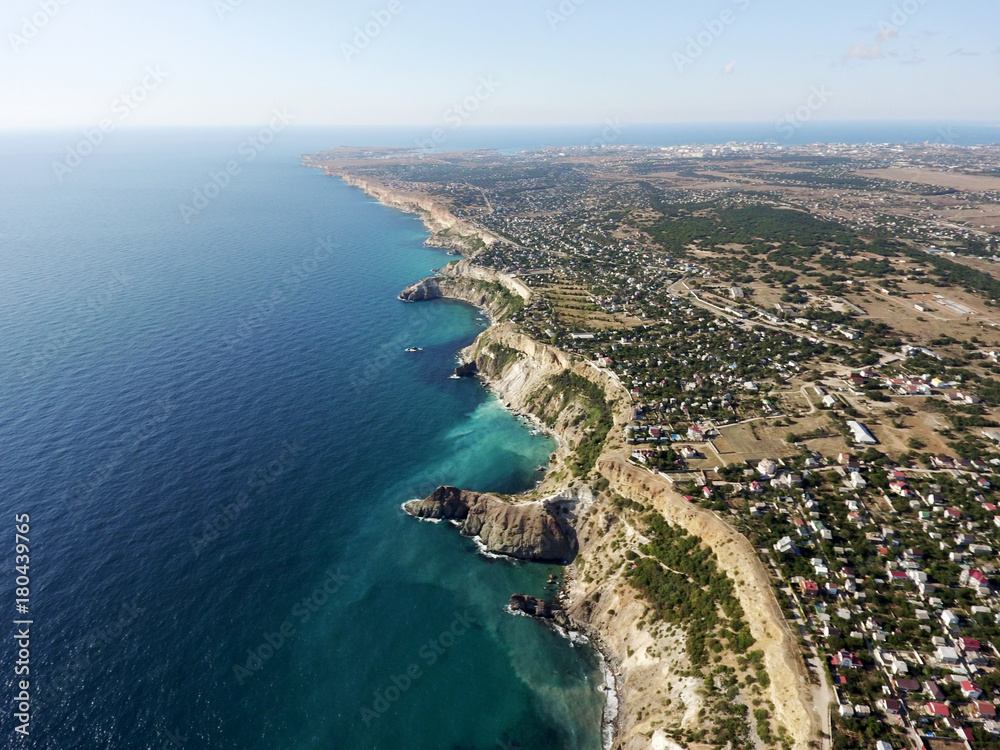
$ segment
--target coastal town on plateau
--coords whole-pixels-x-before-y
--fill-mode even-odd
[[[424,218],[436,244],[454,256],[438,276],[473,280],[504,338],[483,349],[496,380],[529,356],[514,341],[530,340],[574,364],[526,399],[527,407],[552,429],[558,420],[550,404],[577,404],[566,461],[552,465],[541,490],[583,485],[599,509],[579,522],[580,554],[568,571],[571,613],[603,624],[622,678],[617,747],[694,748],[1000,748],[1000,573],[1000,146],[732,144],[654,148],[609,145],[519,152],[434,153],[410,149],[336,149],[304,158],[306,162]]]

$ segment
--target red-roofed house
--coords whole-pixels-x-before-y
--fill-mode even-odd
[[[801,590],[804,596],[815,597],[819,595],[819,586],[815,581],[809,580],[802,580],[800,583]]]
[[[967,654],[972,653],[978,653],[981,649],[981,644],[977,639],[973,638],[962,637],[958,639],[958,644],[962,652]]]
[[[930,702],[926,704],[925,708],[928,714],[933,716],[946,717],[946,718],[951,716],[949,707],[945,704],[940,702]]]
[[[959,684],[964,697],[969,700],[976,700],[984,696],[980,687],[971,681],[963,681]]]
[[[995,719],[997,713],[995,705],[991,703],[982,701],[977,701],[974,703],[974,707],[977,717],[983,719]]]
[[[863,666],[860,658],[856,655],[845,650],[841,650],[834,654],[831,660],[831,664],[835,667],[840,668],[858,668]]]

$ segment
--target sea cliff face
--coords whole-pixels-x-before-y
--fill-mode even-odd
[[[526,561],[568,563],[577,555],[577,545],[574,530],[561,515],[558,507],[542,502],[512,504],[495,495],[465,491],[454,487],[442,486],[425,499],[408,502],[404,506],[406,512],[418,518],[455,521],[465,536],[478,537],[488,551]]]
[[[468,259],[447,264],[437,275],[423,280],[403,290],[399,296],[403,301],[418,302],[442,298],[457,299],[484,308],[494,321],[530,302],[531,292],[527,286],[504,274],[472,264]]]
[[[363,178],[354,175],[327,170],[326,174],[339,176],[349,185],[356,187],[385,205],[410,213],[417,214],[431,233],[425,245],[451,250],[466,256],[473,255],[483,248],[499,241],[498,237],[476,225],[454,216],[444,205],[429,196],[406,191],[399,191],[376,181]]]

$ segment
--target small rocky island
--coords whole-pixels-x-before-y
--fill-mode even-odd
[[[410,501],[403,506],[405,511],[416,518],[454,521],[464,536],[478,537],[488,551],[527,561],[567,564],[575,558],[578,548],[576,535],[572,527],[546,501],[513,504],[496,495],[468,491],[448,486],[441,486],[425,499]]]

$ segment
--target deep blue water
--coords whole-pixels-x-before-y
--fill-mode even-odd
[[[381,207],[362,194],[299,164],[298,155],[338,145],[413,145],[421,129],[318,129],[283,132],[249,163],[239,149],[252,130],[116,132],[60,182],[51,166],[82,138],[80,132],[0,136],[0,517],[9,523],[2,588],[14,620],[14,514],[31,514],[31,736],[19,738],[6,711],[0,748],[353,748],[583,750],[599,747],[600,677],[593,654],[501,609],[512,592],[541,593],[550,568],[487,560],[448,526],[417,523],[400,512],[400,503],[444,483],[512,493],[530,486],[552,446],[526,429],[473,381],[449,379],[456,353],[486,325],[476,310],[458,303],[401,304],[396,293],[448,259],[421,244],[427,233],[416,219]],[[450,133],[447,148],[523,148],[591,143],[601,129],[461,130]],[[620,141],[645,145],[773,139],[773,125],[629,127]],[[801,129],[802,141],[934,141],[941,128],[932,124],[817,125]],[[960,143],[996,142],[996,128],[959,124],[947,132]],[[4,688],[13,697],[14,657],[8,636],[0,664]],[[206,185],[234,159],[241,169],[218,194]],[[198,189],[212,195],[195,213],[181,211]]]
[[[601,677],[594,657],[530,620],[505,614],[502,607],[514,592],[541,593],[551,568],[485,559],[450,526],[420,523],[403,515],[399,504],[445,483],[512,493],[531,486],[553,446],[510,415],[474,381],[450,379],[456,352],[486,326],[477,309],[458,303],[402,304],[396,293],[449,259],[421,245],[426,233],[417,219],[382,207],[351,187],[300,166],[296,155],[333,145],[325,134],[284,134],[243,168],[219,194],[186,223],[178,206],[237,154],[242,132],[116,134],[59,184],[50,166],[61,146],[51,134],[0,138],[0,517],[8,522],[2,590],[14,615],[14,513],[31,517],[31,736],[19,739],[6,711],[0,747],[59,748],[498,748],[501,743],[532,750],[600,747]],[[1,667],[5,691],[13,691],[13,652],[5,647]]]

